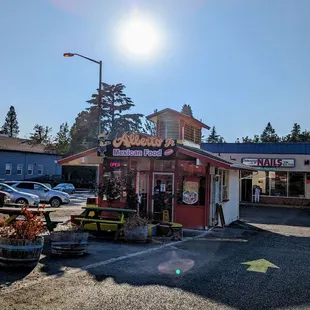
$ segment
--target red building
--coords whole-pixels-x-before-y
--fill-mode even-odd
[[[162,217],[162,206],[159,197],[165,197],[166,207],[172,220],[179,223],[188,228],[204,228],[215,225],[219,222],[216,212],[216,204],[222,205],[226,225],[239,218],[239,170],[251,170],[251,168],[223,158],[212,153],[200,149],[202,129],[210,129],[207,125],[192,117],[168,108],[147,116],[147,119],[156,123],[157,131],[157,137],[135,134],[125,135],[114,140],[107,146],[106,157],[102,165],[102,158],[97,155],[97,147],[60,160],[59,165],[96,165],[98,169],[98,181],[103,175],[108,177],[112,170],[116,174],[131,171],[135,171],[135,189],[140,198],[140,213],[151,213],[156,217]]]

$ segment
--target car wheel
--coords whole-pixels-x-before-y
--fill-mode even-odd
[[[28,201],[27,200],[23,198],[20,198],[16,200],[16,204],[27,205],[28,205]]]
[[[49,204],[50,202],[51,207],[57,208],[60,207],[60,206],[62,202],[60,199],[61,198],[55,197],[54,197],[50,200]]]

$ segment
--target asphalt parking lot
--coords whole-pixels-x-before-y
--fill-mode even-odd
[[[181,242],[142,244],[115,243],[99,240],[91,241],[89,255],[78,259],[52,261],[48,256],[43,255],[38,267],[30,273],[15,279],[5,271],[0,272],[1,293],[0,298],[5,309],[167,309],[265,309],[310,309],[310,268],[308,263],[310,254],[309,236],[310,219],[308,210],[270,209],[241,208],[241,221],[226,229],[215,229],[202,235],[200,231],[196,235]]]

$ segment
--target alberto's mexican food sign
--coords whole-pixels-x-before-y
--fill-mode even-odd
[[[176,141],[171,139],[164,140],[157,137],[149,137],[136,134],[132,134],[128,135],[124,134],[121,137],[114,140],[109,144],[107,146],[106,156],[109,157],[156,157],[156,158],[160,157],[167,158],[172,157],[175,153]]]

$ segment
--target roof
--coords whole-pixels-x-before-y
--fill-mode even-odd
[[[256,169],[243,164],[237,163],[236,161],[232,160],[225,159],[210,152],[197,148],[185,145],[178,144],[177,147],[178,151],[179,151],[184,154],[187,155],[194,157],[200,160],[205,161],[213,165],[228,169],[236,169],[243,170],[256,171]]]
[[[56,152],[52,150],[47,149],[46,146],[39,144],[36,145],[32,144],[30,139],[13,138],[5,136],[0,136],[0,151],[8,151],[21,152],[30,153],[51,154],[56,154]]]
[[[68,163],[71,161],[84,157],[85,157],[98,152],[98,148],[96,147],[95,147],[73,155],[63,158],[59,160],[58,159],[58,164],[61,165]]]
[[[167,108],[162,110],[161,110],[147,116],[145,117],[149,120],[154,121],[154,118],[164,113],[171,113],[179,117],[190,121],[196,123],[196,125],[202,128],[209,129],[211,128],[197,119],[188,115],[177,111],[169,108]]]
[[[291,154],[310,155],[310,143],[290,143],[285,143],[202,143],[201,148],[210,152],[217,153],[217,154],[221,153],[238,154]]]

